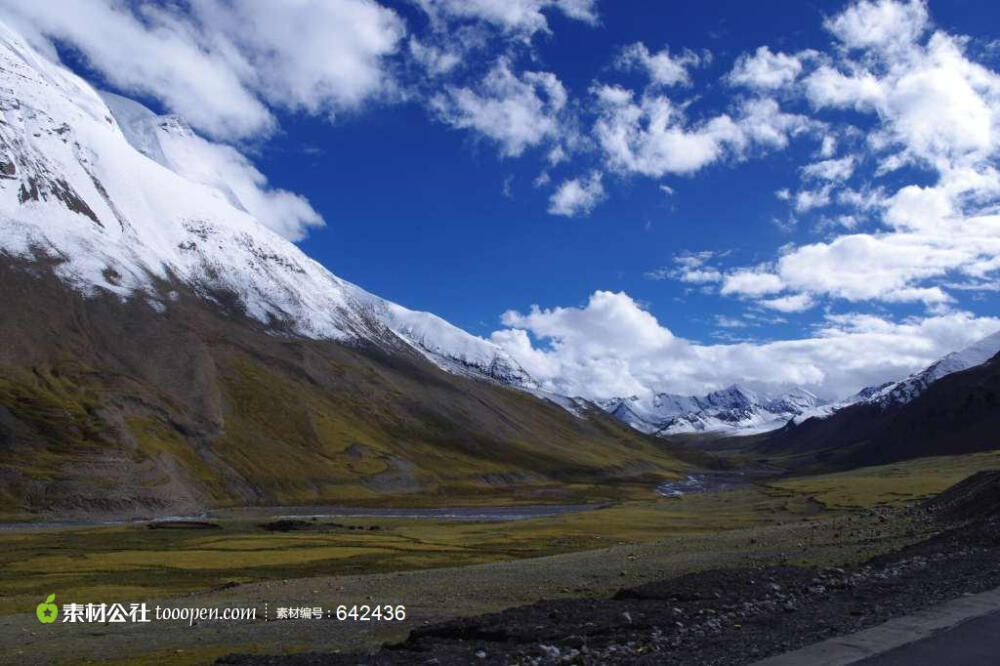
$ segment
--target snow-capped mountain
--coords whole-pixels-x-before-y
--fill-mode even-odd
[[[190,151],[201,139],[175,117],[159,117],[133,100],[100,93],[65,68],[44,58],[12,30],[0,23],[0,251],[15,257],[52,260],[61,279],[81,290],[107,289],[123,298],[144,298],[159,311],[171,308],[172,285],[183,284],[208,299],[234,298],[249,317],[305,337],[396,344],[400,338],[448,371],[485,375],[518,386],[533,387],[532,379],[505,351],[488,341],[466,333],[433,314],[413,311],[385,300],[335,276],[246,211],[241,192],[233,191]]]
[[[924,392],[932,384],[945,376],[981,365],[1000,352],[1000,330],[961,350],[949,354],[936,361],[920,372],[914,373],[901,380],[867,387],[846,399],[804,410],[792,420],[796,425],[812,418],[826,419],[841,410],[856,405],[872,405],[883,411],[901,407],[911,402]]]
[[[921,371],[902,380],[868,387],[841,401],[826,402],[804,389],[798,388],[783,394],[768,395],[735,385],[703,396],[685,396],[663,393],[647,398],[633,397],[613,399],[597,403],[604,409],[632,427],[645,433],[663,435],[689,433],[749,434],[771,431],[791,423],[798,424],[812,418],[825,419],[850,406],[861,404],[874,405],[884,410],[903,406],[922,394],[932,383],[945,376],[980,365],[1000,352],[1000,330],[966,348],[947,355]]]
[[[947,375],[981,365],[1000,352],[1000,330],[961,350],[948,354],[921,371],[913,374],[900,381],[862,390],[858,395],[861,401],[877,405],[883,408],[907,404],[925,391],[930,384]]]
[[[925,456],[954,455],[996,449],[999,414],[996,408],[996,397],[1000,382],[1000,331],[962,350],[949,355],[901,381],[868,388],[834,406],[828,413],[814,414],[815,418],[800,417],[795,424],[777,430],[756,446],[759,452],[768,454],[786,452],[801,454],[822,452],[823,465],[833,469],[882,464]]]
[[[636,397],[615,399],[602,402],[601,406],[620,420],[643,432],[663,435],[702,432],[741,432],[745,433],[762,432],[783,426],[791,419],[806,411],[819,407],[824,402],[808,391],[799,388],[779,395],[769,395],[735,385],[703,396],[685,396],[662,393],[647,399]]]

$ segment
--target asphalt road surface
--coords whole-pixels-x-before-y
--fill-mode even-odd
[[[998,611],[963,623],[924,639],[907,644],[879,655],[856,662],[859,666],[979,666],[1000,664],[1000,611]]]

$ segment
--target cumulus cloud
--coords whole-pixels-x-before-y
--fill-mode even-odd
[[[840,31],[851,40],[844,44],[867,49],[861,59],[845,58],[839,69],[827,64],[805,78],[806,96],[816,108],[849,108],[879,114],[881,134],[874,136],[875,144],[902,149],[900,157],[940,169],[943,161],[976,161],[993,155],[997,147],[997,117],[1000,100],[1000,78],[997,73],[966,58],[963,39],[938,31],[925,40],[917,39],[923,32],[923,22],[915,21],[911,30],[902,30],[896,35],[910,35],[915,41],[861,39],[857,26]],[[925,16],[923,3],[902,4],[886,0],[869,8],[896,7],[891,11],[880,11],[879,15],[894,16],[903,10]],[[840,25],[841,16],[832,24]],[[855,12],[853,7],[844,16]]]
[[[754,296],[758,296],[780,292],[785,286],[781,278],[765,269],[741,269],[730,273],[725,276],[721,289],[722,295],[735,294]]]
[[[789,55],[781,52],[773,53],[766,45],[758,48],[754,54],[744,54],[739,57],[727,78],[731,84],[759,90],[773,90],[789,85],[797,78],[803,69],[802,56],[798,55]]]
[[[559,79],[553,73],[528,71],[516,74],[507,58],[500,58],[479,86],[461,87],[450,86],[431,100],[431,104],[442,120],[458,128],[475,130],[499,144],[502,154],[511,157],[519,156],[527,149],[558,138],[561,132],[559,114],[567,104],[567,93]]]
[[[588,215],[597,204],[604,199],[605,193],[600,172],[594,171],[586,178],[575,178],[563,182],[551,196],[548,210],[550,214],[568,217],[574,217],[580,215]]]
[[[844,46],[854,49],[876,49],[885,51],[906,48],[924,32],[930,21],[924,0],[910,0],[906,2],[879,0],[862,0],[851,5],[842,12],[828,19],[825,23],[827,29],[837,37]]]
[[[686,122],[683,109],[664,96],[644,96],[637,101],[632,91],[617,86],[603,85],[595,91],[601,114],[595,126],[595,134],[614,168],[658,178],[669,173],[692,173],[722,158],[727,146],[740,144],[743,135],[729,115],[721,115],[697,125]]]
[[[411,37],[408,42],[409,51],[414,60],[419,63],[432,77],[442,76],[450,73],[462,63],[462,53],[458,50],[451,50],[421,41],[415,37]]]
[[[758,302],[764,307],[785,313],[802,312],[815,306],[815,302],[809,294],[796,294],[770,299],[764,299]]]
[[[828,159],[808,164],[801,169],[803,175],[807,178],[830,181],[844,181],[850,178],[854,171],[855,165],[855,160],[853,156],[847,156],[839,159]]]
[[[703,62],[703,58],[689,49],[673,56],[667,48],[655,53],[651,53],[647,46],[640,41],[624,48],[618,58],[617,65],[623,69],[638,68],[644,71],[653,85],[667,87],[675,85],[687,85],[691,83],[688,69]]]
[[[933,29],[925,3],[919,1],[861,0],[825,21],[837,48],[808,73],[801,72],[792,90],[818,111],[851,109],[864,115],[870,124],[852,128],[854,136],[867,134],[865,161],[876,165],[872,174],[858,173],[860,161],[853,156],[832,157],[838,141],[825,142],[819,153],[826,159],[803,166],[800,173],[806,185],[788,198],[798,214],[839,205],[839,217],[851,231],[866,216],[876,224],[870,233],[849,233],[818,242],[784,248],[772,269],[774,293],[787,292],[779,298],[826,296],[854,301],[914,302],[938,309],[955,300],[947,291],[955,282],[995,281],[1000,264],[1000,179],[995,163],[1000,145],[1000,74],[969,58],[964,38]],[[910,164],[933,176],[933,182],[881,184],[877,179]],[[726,293],[755,295],[752,282],[746,290],[736,281]]]
[[[112,0],[57,0],[25,3],[14,0],[0,0],[6,15],[34,41],[53,53],[49,39],[73,48],[110,83],[127,92],[155,98],[199,130],[222,140],[240,138],[270,132],[276,123],[268,106],[318,113],[354,109],[390,85],[382,60],[395,52],[406,27],[394,12],[368,0],[305,0],[289,4],[264,3],[251,0],[196,0],[185,13],[175,4],[125,3]]]
[[[570,18],[590,24],[596,24],[598,20],[597,0],[415,0],[435,23],[441,24],[455,20],[470,20],[481,21],[491,24],[512,35],[529,38],[536,33],[548,33],[550,28],[544,11],[555,10]]]
[[[844,397],[867,385],[905,376],[951,351],[967,345],[999,329],[1000,318],[977,318],[962,312],[896,322],[870,315],[854,314],[830,316],[807,338],[764,343],[702,345],[677,337],[625,293],[598,291],[582,307],[531,308],[527,314],[511,311],[501,318],[506,328],[493,334],[492,340],[506,349],[549,390],[596,399],[633,395],[648,396],[656,392],[699,394],[735,383],[756,384],[778,389],[801,385],[829,398]]]
[[[794,199],[794,206],[797,213],[804,213],[817,208],[821,208],[827,206],[831,201],[832,186],[828,185],[824,185],[815,189],[804,189],[796,192]]]
[[[637,98],[633,91],[615,85],[598,85],[593,90],[600,114],[594,127],[595,135],[611,166],[617,170],[655,177],[671,174],[690,174],[726,157],[743,158],[751,147],[785,147],[789,136],[808,130],[813,124],[804,116],[782,112],[774,100],[754,100],[743,104],[736,117],[723,113],[698,122],[689,120],[684,107],[664,95],[645,93]]]
[[[711,251],[691,252],[685,251],[673,257],[673,267],[663,267],[648,271],[644,275],[647,279],[656,280],[674,279],[684,283],[693,284],[705,284],[716,283],[722,280],[722,273],[708,262],[726,255],[726,252],[715,252]]]

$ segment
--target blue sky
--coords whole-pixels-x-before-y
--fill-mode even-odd
[[[407,307],[426,310],[518,352],[523,363],[567,393],[620,374],[605,393],[654,384],[678,390],[740,380],[768,383],[754,366],[776,362],[770,352],[733,366],[725,378],[692,368],[690,382],[671,383],[670,374],[687,357],[664,352],[676,338],[717,362],[733,353],[726,343],[808,345],[814,366],[776,379],[775,384],[801,383],[831,395],[907,370],[997,327],[998,275],[996,224],[1000,184],[995,168],[1000,138],[1000,6],[987,0],[819,2],[524,0],[441,0],[304,2],[303,23],[269,14],[261,3],[208,0],[168,4],[84,0],[87,29],[45,5],[35,9],[3,1],[22,29],[87,78],[183,118],[203,135],[241,150],[267,178],[266,188],[298,193],[326,223],[320,228],[303,221],[291,236],[334,273]],[[868,344],[873,359],[894,345],[907,351],[886,364],[832,379],[838,359],[819,351],[830,339],[845,336],[841,354]],[[192,70],[188,39],[210,60]],[[133,51],[108,45],[113,33]],[[649,355],[633,352],[655,338]],[[597,344],[610,329],[621,335]]]
[[[595,289],[626,290],[679,335],[708,341],[718,336],[789,337],[817,320],[821,313],[809,313],[759,330],[735,332],[715,325],[715,314],[738,318],[747,305],[739,300],[703,296],[672,280],[649,280],[643,274],[669,264],[675,254],[685,250],[733,250],[727,260],[742,265],[768,259],[781,244],[804,241],[814,235],[807,218],[790,231],[772,222],[787,215],[787,206],[775,198],[775,190],[796,185],[796,170],[816,148],[815,140],[804,140],[787,150],[739,163],[716,163],[695,174],[652,179],[609,176],[608,199],[586,217],[566,219],[546,213],[549,190],[532,185],[543,168],[543,150],[530,151],[518,158],[502,158],[486,140],[430,119],[418,103],[387,107],[332,127],[321,120],[291,117],[281,123],[288,133],[265,146],[260,165],[274,183],[305,194],[327,220],[328,228],[312,232],[302,247],[338,274],[394,301],[434,312],[472,332],[485,336],[497,328],[499,314],[510,308],[583,304]],[[556,72],[572,95],[585,96],[593,80],[630,81],[640,77],[615,71],[610,63],[623,45],[641,41],[654,48],[711,50],[715,61],[695,73],[694,85],[683,93],[714,109],[731,93],[719,81],[739,54],[765,44],[789,50],[826,47],[830,41],[821,20],[844,6],[844,2],[808,3],[791,1],[770,3],[767,13],[746,2],[618,2],[602,4],[600,27],[552,16],[552,35],[536,40],[537,65]],[[1000,7],[987,1],[935,4],[934,20],[959,32],[991,39],[989,15],[1000,20]],[[288,159],[299,142],[322,149],[323,153]],[[577,164],[564,164],[550,174],[576,175]],[[969,304],[984,314],[996,301]],[[672,186],[675,195],[667,197],[658,186]],[[900,314],[913,308],[890,308]]]

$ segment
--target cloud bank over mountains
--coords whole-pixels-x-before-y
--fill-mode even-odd
[[[891,377],[901,378],[951,351],[961,348],[1000,329],[1000,317],[977,318],[961,311],[895,323],[882,317],[858,313],[828,316],[806,338],[768,342],[705,345],[679,338],[625,293],[598,291],[581,307],[532,308],[526,313],[508,311],[502,318],[505,329],[494,332],[490,339],[503,347],[549,391],[598,399],[638,395],[643,398],[661,392],[692,395],[738,383],[775,390],[795,386],[806,388],[827,399],[844,397],[867,385],[880,383]]]
[[[178,160],[210,165],[202,180],[234,184],[247,209],[285,237],[296,240],[325,221],[303,195],[272,188],[251,159],[252,145],[281,131],[280,118],[289,112],[327,118],[331,124],[393,104],[417,103],[429,119],[475,138],[502,159],[535,162],[553,224],[571,224],[623,195],[634,181],[651,181],[673,195],[708,167],[733,168],[776,154],[806,155],[774,197],[788,210],[781,224],[814,232],[752,261],[709,238],[700,248],[663,248],[677,259],[669,266],[635,268],[652,280],[669,280],[746,309],[744,318],[722,317],[728,329],[753,325],[753,318],[814,317],[800,339],[708,345],[680,339],[625,292],[595,291],[583,305],[507,311],[493,337],[553,391],[599,397],[657,391],[700,393],[737,381],[801,385],[831,397],[907,372],[997,329],[1000,321],[964,311],[968,298],[995,298],[1000,289],[1000,74],[983,64],[968,39],[935,26],[930,5],[920,0],[853,0],[821,21],[825,37],[803,50],[788,52],[771,43],[732,56],[693,50],[685,44],[622,43],[585,87],[573,89],[539,57],[535,44],[552,35],[557,21],[602,30],[598,0],[415,0],[406,11],[369,0],[300,0],[283,4],[248,0],[196,0],[168,5],[110,0],[57,0],[35,3],[0,0],[4,16],[53,59],[70,50],[112,89],[156,102],[197,133],[178,145]],[[721,101],[695,105],[708,85],[722,91]],[[923,314],[894,318],[889,309],[901,305],[921,308]]]

